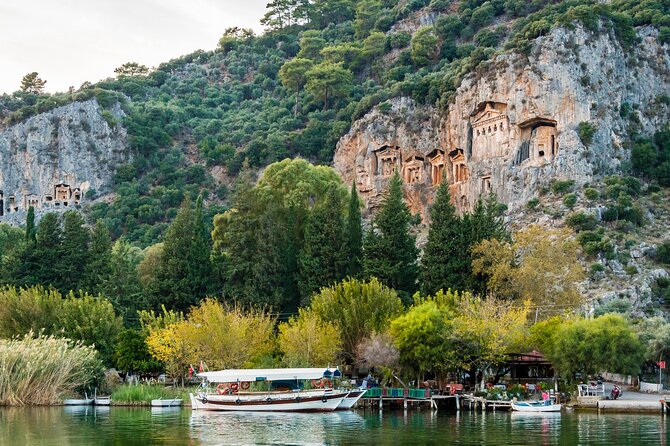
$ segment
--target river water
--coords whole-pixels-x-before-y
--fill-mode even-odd
[[[356,444],[382,445],[386,444],[530,445],[664,445],[670,418],[659,415],[599,415],[593,412],[569,412],[561,414],[536,414],[462,412],[458,414],[446,412],[413,411],[403,412],[374,412],[352,411],[317,414],[269,413],[229,413],[193,412],[189,409],[109,408],[76,408],[50,407],[46,408],[0,408],[0,445],[143,445],[156,444],[185,445],[244,444]]]

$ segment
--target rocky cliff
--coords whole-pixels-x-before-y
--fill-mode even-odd
[[[668,121],[667,95],[670,90],[670,57],[667,46],[659,45],[654,28],[638,29],[640,41],[634,48],[623,49],[613,34],[593,34],[578,27],[573,30],[557,29],[536,41],[529,55],[503,54],[465,78],[446,110],[441,111],[429,106],[418,106],[409,99],[401,98],[379,106],[353,125],[349,133],[339,141],[334,159],[335,167],[349,183],[354,179],[368,211],[377,207],[391,173],[399,171],[405,182],[407,200],[415,213],[420,213],[426,219],[435,188],[444,179],[449,182],[454,202],[460,210],[471,209],[481,194],[492,192],[514,213],[554,179],[572,179],[579,185],[618,171],[630,156],[623,144],[629,133],[630,117],[621,112],[622,108],[631,109],[638,131],[648,135]],[[591,142],[582,141],[578,132],[579,123],[589,124],[596,130]]]
[[[128,159],[125,130],[119,124],[124,114],[118,104],[110,110],[102,110],[95,100],[76,102],[33,117],[0,132],[0,222],[23,223],[28,206],[34,206],[37,212],[64,210],[78,206],[95,195],[109,191],[115,167]]]

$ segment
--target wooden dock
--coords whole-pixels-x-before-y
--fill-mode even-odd
[[[429,389],[385,388],[373,388],[368,390],[361,400],[364,408],[377,409],[381,411],[385,407],[394,407],[398,408],[402,404],[403,409],[422,407],[428,406],[432,410],[437,410],[440,405],[444,406],[448,403],[451,408],[454,408],[451,402],[455,403],[455,408],[458,412],[462,409],[479,410],[490,410],[494,411],[499,410],[511,410],[511,400],[490,400],[470,394],[448,394],[437,393]]]

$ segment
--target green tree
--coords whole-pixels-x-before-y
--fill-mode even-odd
[[[194,216],[192,241],[187,256],[190,263],[190,268],[188,280],[193,294],[198,297],[203,297],[209,293],[212,276],[211,253],[212,246],[210,233],[207,228],[203,208],[203,200],[201,196],[197,198]]]
[[[343,215],[343,204],[340,186],[334,183],[330,185],[323,204],[313,210],[305,231],[304,244],[299,256],[299,284],[302,305],[307,305],[313,292],[324,286],[328,286],[345,278],[347,266],[347,241],[345,237]]]
[[[171,309],[186,310],[204,296],[196,295],[192,287],[190,256],[193,247],[195,224],[194,212],[188,195],[182,203],[178,213],[168,229],[164,240],[163,251],[158,268],[149,294],[151,307],[156,309],[163,305]]]
[[[396,172],[391,179],[379,212],[374,219],[372,227],[365,237],[363,248],[363,269],[366,277],[376,277],[384,284],[398,291],[407,300],[415,292],[418,273],[417,259],[418,251],[414,237],[410,232],[411,227],[414,219],[403,199],[402,181]]]
[[[145,76],[149,73],[149,69],[147,66],[139,64],[136,62],[127,62],[122,65],[114,70],[118,77],[126,77]]]
[[[365,282],[354,279],[347,279],[338,284],[325,288],[313,296],[310,308],[324,321],[334,323],[340,333],[345,358],[350,364],[354,360],[359,343],[374,332],[381,333],[387,329],[391,320],[400,314],[402,310],[402,303],[395,291],[383,285],[375,278]]]
[[[644,358],[645,350],[638,337],[622,316],[610,314],[593,319],[585,319],[563,323],[552,337],[552,347],[548,358],[564,378],[572,379],[575,373],[580,372],[586,375],[599,373],[604,371],[626,375],[637,375]]]
[[[296,9],[300,7],[303,1],[297,0],[273,0],[266,4],[267,12],[260,21],[261,25],[265,26],[272,30],[280,30],[293,25],[298,22],[298,17],[296,17]]]
[[[52,285],[59,288],[61,281],[61,272],[58,267],[63,262],[61,246],[61,229],[58,215],[54,213],[48,213],[42,217],[38,226],[36,234],[36,243],[35,248],[26,252],[27,258],[25,259],[26,267],[23,272],[23,279],[19,282],[26,285],[36,285],[40,284],[45,286]]]
[[[306,74],[307,78],[306,89],[319,100],[323,102],[323,110],[329,109],[329,102],[331,99],[345,97],[350,93],[352,87],[353,77],[352,73],[348,70],[342,67],[340,63],[336,64],[327,62],[322,62],[309,69]]]
[[[300,50],[297,55],[297,58],[308,59],[316,62],[320,60],[321,56],[321,50],[326,46],[326,42],[319,31],[315,30],[309,30],[302,33],[299,40]]]
[[[146,308],[147,304],[138,275],[138,266],[143,257],[141,249],[131,246],[125,239],[119,239],[114,244],[111,251],[110,264],[110,274],[104,281],[102,287],[103,293],[110,301],[116,310],[122,317],[126,326],[137,326],[139,322],[137,310]]]
[[[421,261],[422,271],[422,294],[431,295],[439,290],[458,289],[465,289],[466,281],[464,276],[469,268],[470,259],[464,235],[463,220],[456,214],[456,210],[451,201],[448,182],[443,181],[438,188],[431,211],[431,223],[428,234],[428,239],[424,249]]]
[[[44,88],[46,81],[40,78],[37,72],[32,72],[25,75],[22,79],[20,87],[21,91],[28,93],[37,94],[43,94]]]
[[[355,179],[352,184],[346,223],[346,231],[349,263],[348,261],[347,274],[353,278],[359,278],[362,272],[363,242],[362,217],[361,212],[361,206],[356,187]]]
[[[440,53],[440,42],[433,26],[427,26],[421,28],[414,33],[410,45],[410,53],[413,61],[416,65],[421,66],[428,65],[436,60]]]
[[[34,206],[30,206],[27,213],[26,221],[26,225],[25,238],[27,242],[33,245],[36,243],[36,237],[35,214]]]
[[[295,91],[295,98],[294,115],[297,116],[299,110],[300,96],[300,92],[305,85],[307,78],[307,72],[312,68],[313,63],[310,59],[300,58],[294,58],[283,64],[279,72],[280,79],[285,87],[291,90]]]
[[[107,226],[102,220],[98,220],[92,232],[89,254],[89,260],[84,268],[85,274],[85,278],[84,287],[89,293],[98,294],[103,292],[105,281],[109,280],[112,270],[111,266],[112,246],[111,238]]]
[[[55,275],[59,277],[58,284],[59,289],[65,293],[71,290],[81,290],[85,282],[86,276],[86,267],[90,261],[89,244],[91,235],[89,229],[85,226],[85,222],[82,216],[76,211],[66,211],[63,216],[63,226],[62,237],[59,249],[60,253],[60,261],[57,267],[54,265],[56,270]]]
[[[300,308],[298,317],[291,317],[288,322],[281,323],[278,327],[278,346],[283,356],[283,364],[288,367],[321,367],[328,364],[336,364],[341,348],[340,332],[333,323],[320,319],[314,312]]]

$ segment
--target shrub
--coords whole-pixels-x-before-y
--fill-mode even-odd
[[[566,195],[565,195],[563,199],[563,204],[570,209],[574,207],[577,201],[577,197],[575,193],[571,193]]]
[[[590,145],[593,140],[593,137],[597,129],[591,123],[587,122],[581,122],[578,126],[578,134],[583,144],[587,146]]]
[[[534,197],[527,202],[526,207],[527,209],[531,210],[535,210],[538,206],[540,202],[540,200],[536,197]]]
[[[557,195],[562,195],[572,190],[575,184],[575,180],[559,180],[552,182],[551,187],[552,192]]]
[[[587,214],[583,212],[576,212],[571,214],[566,217],[566,224],[572,228],[577,232],[588,230],[594,230],[598,226],[598,222],[595,216],[591,214]]]
[[[601,263],[594,263],[592,264],[591,264],[589,269],[590,275],[592,278],[596,276],[600,273],[604,272],[605,268],[604,267]]]
[[[599,190],[597,190],[593,188],[588,188],[584,189],[584,195],[588,200],[593,201],[594,201],[598,199],[600,195],[598,191]]]

